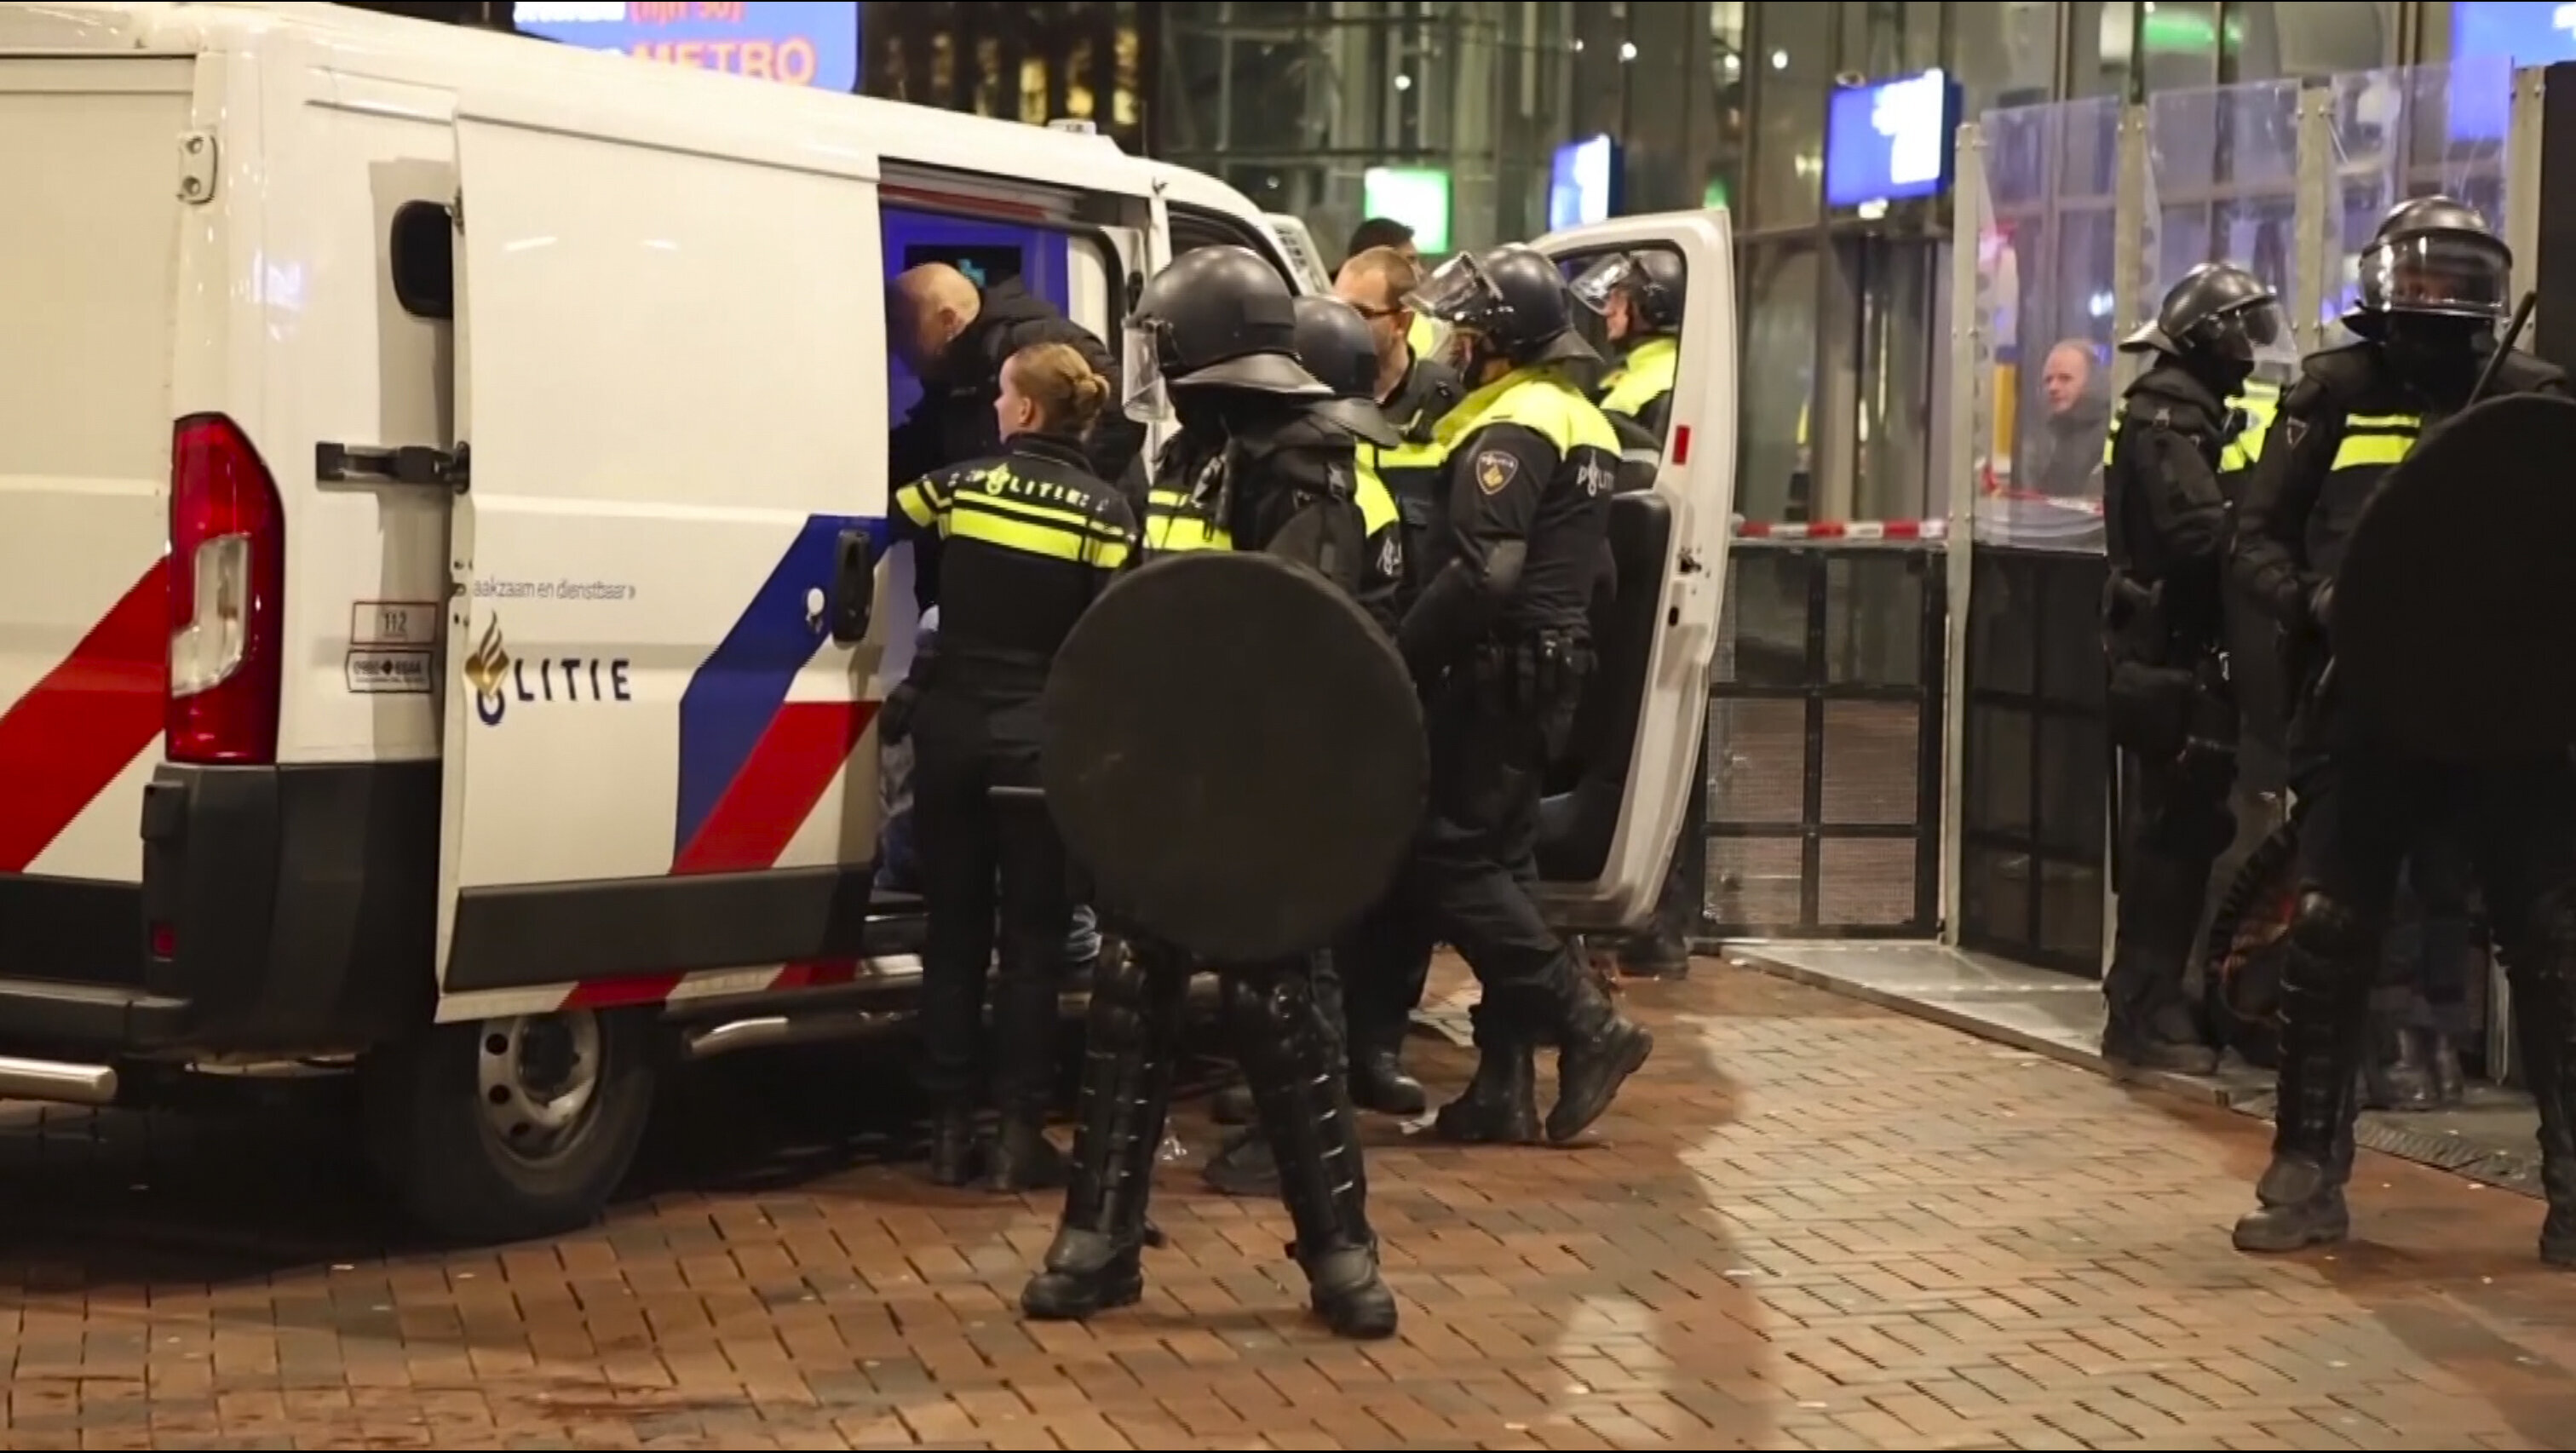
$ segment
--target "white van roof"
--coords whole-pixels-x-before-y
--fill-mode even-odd
[[[1147,179],[1164,182],[1167,200],[1257,220],[1260,212],[1242,193],[1204,174],[1125,154],[1110,138],[659,63],[519,36],[314,3],[85,3],[0,4],[0,50],[83,52],[127,50],[181,54],[249,47],[264,36],[296,36],[335,54],[335,64],[354,73],[454,87],[463,79],[478,93],[510,90],[521,107],[551,111],[665,112],[675,99],[701,100],[708,109],[701,124],[733,136],[768,134],[785,150],[833,150],[838,137],[859,138],[876,155],[932,167],[1060,184],[1122,172],[1131,190]]]

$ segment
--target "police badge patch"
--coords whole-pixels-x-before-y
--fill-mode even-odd
[[[1392,580],[1400,577],[1403,572],[1402,530],[1390,528],[1385,533],[1378,551],[1377,567],[1380,578]]]
[[[1476,480],[1481,490],[1489,495],[1499,493],[1513,481],[1520,468],[1520,460],[1505,450],[1486,450],[1478,453],[1472,463]]]

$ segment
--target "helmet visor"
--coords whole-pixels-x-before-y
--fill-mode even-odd
[[[1606,311],[1611,298],[1624,287],[1640,285],[1643,281],[1642,269],[1631,255],[1619,252],[1596,260],[1575,277],[1568,287],[1574,298],[1587,309],[1596,314]]]
[[[2432,232],[2377,242],[2364,251],[2358,265],[2364,304],[2380,311],[2425,313],[2464,317],[2497,318],[2508,312],[2509,254],[2495,239],[2465,232]]]
[[[1473,257],[1461,252],[1433,271],[1404,300],[1404,305],[1419,314],[1456,327],[1480,326],[1500,305],[1500,295]]]
[[[2207,346],[2221,355],[2247,364],[2280,347],[2288,335],[2286,321],[2276,299],[2258,298],[2213,316],[2204,326]]]
[[[1172,415],[1170,396],[1162,375],[1161,360],[1162,328],[1150,320],[1131,321],[1123,333],[1121,365],[1123,411],[1135,422],[1151,425],[1167,421]]]

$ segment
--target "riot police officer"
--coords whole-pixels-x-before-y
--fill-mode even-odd
[[[1357,596],[1369,560],[1356,492],[1355,438],[1319,406],[1333,394],[1295,359],[1295,310],[1285,281],[1249,249],[1219,245],[1187,252],[1149,282],[1129,323],[1126,376],[1132,409],[1150,416],[1168,409],[1181,426],[1157,461],[1148,500],[1148,547],[1257,549],[1303,562]],[[1022,1296],[1023,1311],[1036,1319],[1075,1320],[1140,1298],[1151,1178],[1168,1111],[1186,981],[1194,964],[1144,934],[1121,965],[1104,962],[1093,989],[1073,1174],[1057,1236]],[[1376,1239],[1366,1217],[1366,1180],[1355,1116],[1306,958],[1262,965],[1217,965],[1226,1015],[1276,1163],[1315,1309],[1338,1335],[1363,1338],[1391,1336],[1397,1306],[1379,1275]]]
[[[2229,536],[2229,506],[2218,478],[2223,456],[2242,422],[2229,405],[2251,377],[2257,350],[2274,345],[2284,333],[2276,296],[2249,272],[2225,263],[2206,263],[2191,270],[2168,291],[2154,320],[2120,343],[2121,350],[2148,356],[2148,366],[2126,390],[2105,457],[2105,519],[2110,568],[2104,624],[2109,663],[2108,726],[2121,755],[2119,790],[2118,922],[2113,960],[2103,982],[2109,1010],[2101,1050],[2114,1063],[2192,1073],[2211,1072],[2217,1060],[2195,1025],[2182,984],[2214,863],[2234,837],[2229,791],[2233,780],[2236,716],[2227,681],[2224,573]]]
[[[2272,1159],[2256,1190],[2260,1206],[2236,1223],[2234,1242],[2243,1251],[2274,1252],[2333,1242],[2347,1234],[2357,1075],[2380,939],[2401,861],[2433,825],[2464,812],[2510,981],[2522,1047],[2538,1106],[2549,1212],[2539,1247],[2545,1261],[2576,1266],[2576,1043],[2567,1012],[2576,970],[2576,925],[2568,909],[2576,785],[2564,750],[2513,767],[2452,768],[2393,752],[2371,740],[2335,702],[2329,644],[2334,626],[2333,581],[2347,538],[2384,477],[2428,428],[2465,408],[2491,360],[2490,395],[2569,391],[2559,369],[2516,352],[2495,360],[2494,325],[2506,313],[2511,254],[2470,208],[2445,197],[2404,202],[2387,214],[2359,262],[2359,302],[2345,321],[2361,341],[2310,356],[2280,406],[2240,514],[2234,566],[2292,643],[2289,677],[2300,700],[2289,734],[2293,789],[2303,801],[2296,904],[2282,976],[2277,1131]]]
[[[1401,624],[1399,646],[1424,694],[1433,765],[1426,825],[1408,885],[1432,928],[1466,958],[1483,988],[1474,1023],[1480,1061],[1465,1095],[1442,1109],[1435,1131],[1455,1141],[1520,1141],[1538,1136],[1532,1049],[1543,1041],[1559,1046],[1559,1095],[1544,1125],[1549,1140],[1570,1141],[1598,1118],[1653,1047],[1648,1031],[1622,1016],[1544,920],[1520,875],[1533,859],[1543,777],[1567,732],[1592,660],[1587,609],[1606,550],[1606,517],[1619,463],[1619,437],[1565,370],[1599,360],[1573,327],[1572,300],[1556,264],[1532,248],[1514,245],[1444,263],[1414,297],[1416,309],[1450,326],[1450,359],[1472,391],[1438,426],[1450,462],[1445,520],[1423,565],[1426,584]]]
[[[1378,358],[1367,322],[1352,306],[1333,297],[1306,294],[1295,299],[1297,360],[1336,393],[1332,400],[1312,406],[1315,415],[1343,425],[1359,442],[1355,456],[1356,500],[1367,537],[1367,567],[1359,592],[1360,601],[1391,639],[1398,625],[1397,604],[1404,576],[1404,531],[1395,500],[1373,465],[1381,450],[1398,446],[1402,440],[1373,397]],[[1271,1194],[1277,1187],[1277,1171],[1264,1134],[1248,1123],[1257,1119],[1257,1107],[1246,1106],[1239,1116],[1249,1127],[1233,1133],[1205,1171],[1206,1182],[1223,1193],[1239,1195]],[[1317,998],[1328,1024],[1341,1036],[1343,1072],[1349,1075],[1349,1022],[1341,954],[1319,955],[1311,970]],[[1363,1100],[1361,1081],[1352,1079],[1354,1102]]]
[[[1573,295],[1601,316],[1608,341],[1623,352],[1618,364],[1601,382],[1597,402],[1621,437],[1624,458],[1651,471],[1659,461],[1667,433],[1686,301],[1686,269],[1680,257],[1660,248],[1616,252],[1593,263],[1572,284]]]
[[[991,1071],[1001,1128],[984,1166],[993,1189],[1011,1191],[1061,1183],[1062,1162],[1042,1132],[1050,1091],[1064,943],[1074,912],[1064,848],[1041,803],[994,800],[994,787],[1035,787],[1040,747],[1036,707],[1056,651],[1090,602],[1129,561],[1136,524],[1124,496],[1088,471],[1084,441],[1113,388],[1071,345],[1047,342],[1020,349],[1002,363],[994,410],[1007,453],[942,469],[902,487],[894,495],[899,531],[915,543],[917,595],[943,617],[940,643],[889,703],[888,731],[908,731],[914,746],[914,820],[929,920],[924,959],[923,1014],[927,1087],[938,1102],[931,1157],[933,1179],[956,1186],[972,1173],[976,1081],[985,1067],[982,1020],[989,967],[996,1003]]]

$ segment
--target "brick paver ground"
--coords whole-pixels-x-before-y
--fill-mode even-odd
[[[1372,1178],[1405,1333],[1379,1346],[1338,1345],[1302,1319],[1279,1213],[1199,1192],[1193,1162],[1166,1169],[1149,1303],[1086,1328],[1023,1325],[1011,1299],[1049,1234],[1051,1207],[932,1190],[874,1158],[864,1082],[713,1065],[682,1082],[649,1179],[660,1185],[588,1235],[494,1251],[387,1250],[324,1108],[239,1123],[54,1120],[0,1134],[0,1354],[9,1369],[0,1445],[12,1448],[1807,1447],[2523,1448],[2576,1442],[2576,1280],[2534,1265],[2535,1203],[2369,1154],[2358,1176],[2362,1242],[2338,1256],[2257,1263],[2224,1240],[2262,1154],[2262,1128],[1806,989],[1705,964],[1697,980],[1629,991],[1663,1036],[1658,1056],[1586,1149],[1465,1151],[1418,1146],[1381,1124]],[[1414,1058],[1443,1087],[1464,1078],[1462,1053],[1418,1042]]]

